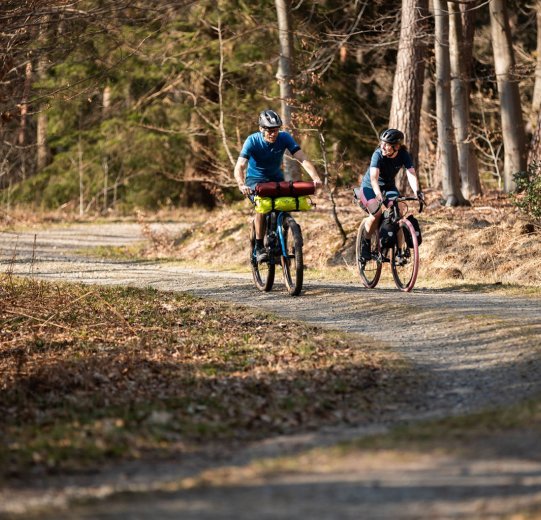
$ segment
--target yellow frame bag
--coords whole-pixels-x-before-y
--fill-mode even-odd
[[[256,212],[265,214],[273,210],[282,211],[310,211],[314,206],[309,196],[289,197],[281,197],[275,198],[254,196],[255,210]]]

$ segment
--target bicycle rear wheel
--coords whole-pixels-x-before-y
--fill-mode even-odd
[[[283,272],[284,282],[290,295],[295,296],[301,293],[303,282],[303,272],[304,268],[303,261],[303,241],[301,229],[297,222],[290,216],[285,216],[283,224],[283,233],[286,252],[287,256],[281,256]]]
[[[371,258],[366,260],[361,257],[361,248],[362,240],[366,235],[366,231],[363,222],[361,222],[358,231],[356,243],[356,262],[363,285],[368,288],[375,288],[380,278],[382,267],[381,256],[379,252],[379,234],[377,230],[372,234],[370,239],[371,245]]]
[[[408,292],[412,290],[415,284],[418,273],[419,263],[419,255],[418,240],[413,225],[406,219],[402,219],[399,223],[399,229],[403,232],[404,238],[404,243],[401,249],[397,244],[392,248],[391,269],[396,286],[402,291]]]
[[[275,277],[275,266],[274,259],[270,258],[267,262],[258,263],[256,259],[255,248],[255,228],[253,222],[250,233],[250,262],[254,284],[261,291],[267,292],[272,289]]]

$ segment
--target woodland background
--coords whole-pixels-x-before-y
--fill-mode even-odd
[[[21,202],[36,208],[62,208],[85,214],[200,205],[210,208],[241,198],[231,172],[245,137],[257,129],[257,112],[270,107],[280,111],[288,127],[325,176],[329,193],[356,183],[377,143],[378,133],[387,126],[402,128],[420,173],[422,186],[441,190],[444,205],[464,205],[488,189],[509,193],[538,175],[537,160],[540,156],[541,54],[541,0],[466,0],[459,2],[436,0],[264,0],[163,1],[73,0],[4,0],[0,6],[0,135],[0,202],[4,211]],[[295,165],[286,160],[287,176],[299,175]]]

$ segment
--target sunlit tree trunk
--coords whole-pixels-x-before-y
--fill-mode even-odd
[[[533,133],[529,151],[528,162],[530,163],[533,161],[541,162],[541,109],[537,114],[537,119],[535,128]]]
[[[28,106],[28,100],[30,93],[30,89],[33,75],[33,71],[32,62],[30,58],[25,67],[25,77],[22,97],[20,105],[20,124],[18,138],[18,143],[20,146],[24,146],[27,140],[26,135],[27,122]]]
[[[111,101],[111,89],[110,85],[106,85],[103,90],[102,97],[102,117],[105,121],[110,115]]]
[[[477,163],[473,145],[470,140],[471,132],[469,105],[469,87],[468,80],[472,57],[473,32],[466,33],[460,9],[456,2],[450,1],[448,5],[449,11],[449,47],[451,71],[451,81],[452,115],[457,146],[459,175],[460,175],[462,193],[466,199],[481,193],[481,188]],[[464,12],[464,17],[469,16],[476,11],[469,10]]]
[[[20,103],[20,124],[17,138],[17,142],[20,147],[26,147],[28,139],[27,133],[28,121],[28,112],[29,108],[28,104],[33,76],[33,68],[32,61],[30,58],[25,67],[25,76],[21,102]],[[27,176],[27,165],[33,161],[28,159],[30,159],[31,155],[25,151],[21,154],[20,169],[20,177],[24,180]]]
[[[37,108],[38,113],[37,118],[36,141],[36,168],[38,172],[47,166],[49,157],[47,141],[47,106],[43,101]],[[38,81],[45,82],[47,71],[47,57],[43,51],[38,57],[36,70]],[[39,29],[39,34],[38,38],[41,46],[45,47],[47,36],[47,26],[50,19],[46,16],[42,21],[43,22]]]
[[[412,157],[414,165],[417,166],[419,151],[419,133],[425,62],[426,46],[424,35],[427,16],[428,0],[402,0],[402,14],[397,63],[394,79],[392,102],[390,116],[389,127],[397,128],[404,132],[407,146]],[[400,190],[404,191],[407,186],[407,180],[405,174],[398,181]]]
[[[536,12],[537,28],[537,57],[534,88],[533,93],[532,105],[530,113],[530,122],[532,129],[532,136],[528,158],[528,163],[534,161],[541,162],[541,0],[537,0],[533,8]]]
[[[457,152],[454,131],[452,123],[452,108],[451,103],[450,80],[449,33],[449,19],[446,2],[442,0],[434,0],[435,34],[436,82],[436,107],[438,142],[440,154],[440,163],[443,195],[448,206],[462,205],[466,202],[460,190],[459,183]]]
[[[36,139],[36,145],[37,149],[36,154],[36,167],[38,172],[47,166],[48,160],[47,129],[47,114],[46,112],[47,108],[45,103],[41,103],[38,109]],[[44,80],[46,72],[45,57],[41,56],[38,61],[37,73],[39,80]]]
[[[506,4],[506,0],[490,0],[489,5],[491,24],[491,30],[494,59],[500,103],[500,107],[504,152],[504,191],[509,192],[514,189],[513,174],[526,168],[525,130],[523,120],[518,83],[518,78],[514,78],[513,71],[515,62]]]
[[[293,109],[292,103],[294,98],[293,83],[294,59],[294,50],[290,16],[290,0],[275,0],[277,14],[280,52],[280,56],[277,77],[280,87],[281,111],[284,125],[289,131],[293,129],[292,115]],[[297,162],[286,155],[284,165],[284,173],[287,180],[295,180],[300,178],[299,166]]]
[[[437,134],[435,120],[435,91],[432,73],[428,68],[425,68],[425,75],[422,100],[421,105],[421,112],[419,146],[418,174],[420,178],[424,178],[428,187],[441,188],[441,171],[436,167],[437,159],[437,140],[433,137]]]
[[[536,13],[537,27],[537,47],[536,51],[537,57],[535,75],[535,79],[531,112],[533,121],[534,124],[538,113],[541,108],[541,0],[537,0],[536,4],[532,7]]]

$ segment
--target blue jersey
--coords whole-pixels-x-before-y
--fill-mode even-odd
[[[274,143],[270,143],[265,140],[261,132],[257,132],[249,136],[246,140],[240,153],[240,157],[248,159],[248,165],[246,179],[246,185],[253,187],[259,182],[281,181],[285,179],[281,168],[284,154],[287,148],[292,155],[301,149],[290,134],[284,131],[280,131]]]
[[[378,147],[374,152],[371,159],[370,165],[363,178],[361,185],[363,187],[371,187],[370,172],[371,167],[379,168],[379,172],[378,185],[385,191],[395,188],[395,177],[402,168],[409,169],[413,167],[413,163],[409,152],[404,148],[400,148],[396,157],[392,158],[383,156],[381,148]]]

